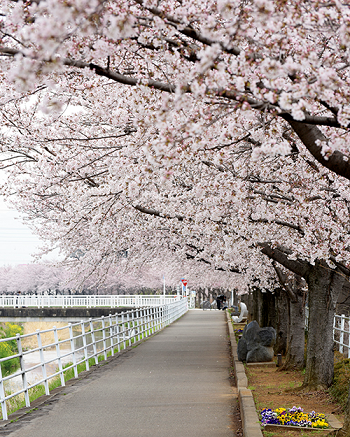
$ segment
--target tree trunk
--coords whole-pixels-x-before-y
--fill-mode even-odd
[[[272,327],[276,329],[277,323],[277,319],[275,299],[276,299],[275,294],[270,292],[261,292],[262,302],[261,323],[260,327]]]
[[[253,320],[254,320],[258,323],[261,328],[262,326],[262,305],[263,307],[261,292],[259,288],[254,286],[253,288],[252,286],[253,298]]]
[[[283,367],[284,370],[289,369],[300,370],[304,368],[305,362],[304,354],[305,340],[305,306],[302,297],[298,293],[296,301],[290,300],[289,305],[290,314],[289,316],[290,324],[289,329],[288,344],[285,363]]]
[[[330,269],[326,262],[317,260],[314,266],[310,266],[307,274],[305,278],[308,284],[309,310],[308,342],[307,347],[307,359],[305,376],[303,385],[314,390],[320,390],[328,388],[332,384],[334,369],[333,344],[333,323],[335,308],[337,297],[342,288],[344,277],[336,270]]]
[[[289,334],[289,300],[285,292],[281,289],[275,291],[276,297],[276,310],[277,320],[275,330],[276,328],[276,343],[274,349],[275,354],[280,354],[285,355],[287,350],[287,346]]]
[[[247,322],[249,323],[254,320],[254,294],[252,290],[250,290],[248,296],[247,308],[248,310],[248,318]]]

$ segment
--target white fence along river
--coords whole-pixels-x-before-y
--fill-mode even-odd
[[[21,295],[0,295],[0,307],[33,307],[37,308],[52,307],[59,307],[63,308],[76,307],[83,307],[87,308],[98,307],[109,307],[113,308],[120,307],[130,307],[153,306],[168,304],[181,299],[181,295],[80,295]]]
[[[23,393],[25,400],[26,407],[30,407],[29,389],[39,385],[44,385],[46,395],[49,395],[49,380],[56,377],[60,379],[61,386],[65,386],[64,372],[73,368],[75,377],[79,376],[77,366],[83,362],[89,370],[89,359],[96,365],[100,354],[106,361],[108,353],[113,355],[126,347],[151,335],[173,322],[188,311],[188,298],[173,298],[171,303],[160,305],[158,299],[158,306],[149,306],[125,311],[120,313],[76,323],[71,323],[63,327],[39,331],[28,334],[0,340],[0,343],[16,339],[17,343],[18,353],[8,357],[0,359],[0,363],[18,357],[20,364],[20,370],[15,374],[3,376],[0,368],[0,401],[3,419],[8,420],[8,414],[7,401]],[[20,387],[9,389],[8,382],[15,378],[20,378]],[[40,363],[28,367],[28,363],[36,361],[29,358],[32,353],[40,356]],[[30,372],[35,372],[40,377],[30,385],[27,380]],[[29,341],[36,344],[26,351],[23,346]],[[67,358],[72,363],[67,366],[62,367]],[[46,370],[50,367],[55,370],[51,374]],[[130,305],[126,299],[125,305]],[[131,299],[136,296],[125,297]]]

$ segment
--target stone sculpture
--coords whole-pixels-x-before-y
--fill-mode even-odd
[[[237,352],[239,360],[249,363],[260,362],[269,362],[273,361],[274,353],[273,349],[276,339],[276,332],[274,328],[268,327],[260,328],[259,324],[254,320],[244,327],[242,336],[238,342]]]
[[[239,316],[232,316],[232,318],[233,322],[238,323],[242,322],[242,320],[247,318],[248,314],[247,305],[242,302],[241,301],[240,306],[241,311]]]

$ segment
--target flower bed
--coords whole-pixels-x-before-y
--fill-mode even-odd
[[[276,410],[266,409],[262,410],[260,414],[261,419],[261,423],[263,426],[270,425],[278,425],[293,426],[316,429],[326,429],[330,427],[326,419],[324,414],[316,413],[313,411],[310,413],[304,413],[302,408],[293,406],[294,407],[290,409],[280,408],[274,409]]]
[[[239,329],[241,328],[237,329],[237,328],[235,329],[234,330],[235,337],[237,342],[241,336],[243,332],[243,329]]]

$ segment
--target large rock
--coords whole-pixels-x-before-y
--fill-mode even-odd
[[[270,327],[260,328],[256,321],[253,321],[244,327],[242,336],[238,343],[237,351],[239,360],[249,363],[258,362],[268,362],[273,361],[274,353],[273,349],[276,339],[276,332],[274,328]]]
[[[240,361],[244,361],[246,360],[247,352],[248,352],[247,347],[247,343],[244,338],[240,338],[238,342],[237,349],[238,360]]]

